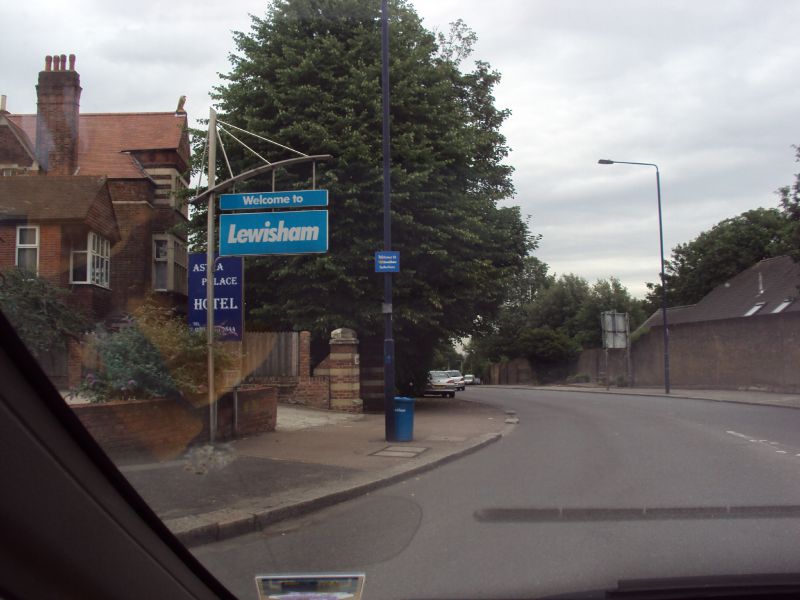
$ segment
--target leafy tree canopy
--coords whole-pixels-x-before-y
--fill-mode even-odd
[[[235,33],[237,53],[231,57],[232,68],[214,94],[222,120],[309,153],[333,155],[333,160],[317,167],[317,186],[329,190],[330,251],[324,256],[247,258],[247,317],[253,325],[275,329],[301,327],[324,339],[334,327],[353,327],[362,338],[381,335],[383,278],[374,273],[373,254],[382,247],[381,50],[379,3],[368,0],[278,0],[270,5],[264,17],[253,17],[251,31]],[[506,282],[520,273],[525,255],[536,245],[518,208],[499,204],[513,195],[512,168],[504,163],[509,148],[499,130],[509,113],[494,106],[493,91],[501,75],[479,60],[468,73],[459,69],[476,38],[462,23],[455,23],[449,35],[439,39],[424,27],[409,2],[391,1],[390,48],[393,248],[401,252],[401,272],[394,277],[394,318],[399,368],[423,375],[439,342],[468,335],[494,316],[502,302]],[[310,168],[277,173],[277,189],[303,189],[311,186]],[[253,166],[253,159],[229,145],[228,154],[235,173]],[[270,161],[286,157],[286,152],[264,143],[253,146]],[[271,189],[271,177],[246,183],[249,190]],[[409,380],[406,372],[397,381]]]
[[[673,250],[671,259],[666,262],[668,306],[695,304],[717,286],[761,260],[790,253],[791,244],[789,240],[790,223],[778,209],[757,208],[722,221],[690,242],[676,246]],[[651,310],[656,310],[661,304],[661,284],[648,283],[647,301]]]
[[[511,286],[512,290],[523,289],[523,293],[503,306],[491,333],[474,337],[468,348],[467,364],[484,375],[487,363],[516,358],[528,358],[542,382],[557,379],[567,374],[565,369],[582,348],[602,347],[600,316],[603,311],[628,312],[633,330],[647,317],[641,301],[632,297],[627,290],[616,278],[602,279],[590,286],[586,280],[574,274],[563,275],[557,279],[547,273],[547,264],[529,261],[530,272],[536,275],[528,280],[539,284],[529,287]]]
[[[796,262],[800,262],[800,173],[795,175],[795,180],[791,185],[780,188],[777,192],[780,198],[780,203],[783,216],[788,220],[787,231],[787,238],[788,252]],[[800,163],[800,146],[795,146],[796,156],[796,161]]]

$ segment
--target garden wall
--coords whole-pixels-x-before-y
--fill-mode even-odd
[[[190,445],[206,442],[209,437],[209,406],[195,406],[185,401],[165,399],[116,401],[105,403],[71,405],[74,411],[84,425],[108,454],[114,459],[168,460],[180,456]],[[255,435],[274,430],[276,425],[278,391],[276,387],[262,387],[255,389],[243,389],[238,391],[238,418],[237,420],[233,394],[226,394],[218,401],[218,426],[217,439],[222,440],[243,435]],[[238,431],[234,430],[238,421]]]

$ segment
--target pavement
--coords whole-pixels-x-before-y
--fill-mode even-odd
[[[478,390],[495,388],[663,396],[663,388],[610,388],[579,384],[567,386],[486,385],[459,393],[455,399],[423,398],[415,402],[414,436],[411,442],[386,442],[383,414],[346,414],[279,404],[277,431],[226,443],[193,448],[178,460],[121,465],[121,471],[179,539],[191,547],[259,530],[282,519],[300,516],[397,482],[479,449],[512,431],[518,419],[500,408],[468,400],[478,396]],[[672,397],[800,408],[800,394],[782,394],[756,390],[737,391],[672,389]]]
[[[277,431],[230,442],[193,448],[178,460],[120,465],[120,470],[178,538],[188,546],[199,545],[259,530],[279,520],[302,515],[367,493],[467,454],[500,439],[514,424],[515,418],[499,408],[465,400],[471,394],[467,390],[454,399],[425,398],[415,401],[413,441],[389,443],[385,439],[384,414],[346,414],[279,404]]]

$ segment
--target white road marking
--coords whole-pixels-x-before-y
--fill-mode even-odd
[[[751,443],[760,443],[769,445],[773,448],[777,454],[786,454],[789,453],[785,450],[774,449],[776,447],[781,446],[779,442],[762,439],[754,439],[747,435],[742,434],[732,430],[726,430],[726,433],[734,436],[739,438],[746,439]],[[800,458],[800,452],[794,455]]]

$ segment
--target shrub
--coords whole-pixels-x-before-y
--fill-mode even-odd
[[[149,300],[133,314],[126,326],[114,332],[99,331],[95,342],[100,365],[98,372],[88,373],[76,392],[89,396],[92,401],[101,402],[115,399],[192,396],[207,392],[207,342],[205,332],[195,332],[169,309],[160,306],[153,300]],[[218,342],[214,344],[215,376],[221,379],[222,371],[234,364],[235,356]]]
[[[592,380],[589,375],[584,373],[577,374],[573,374],[567,377],[566,383],[588,383]]]
[[[20,337],[34,356],[40,359],[49,352],[52,348],[62,346],[66,340],[79,338],[82,333],[91,328],[87,317],[80,311],[67,304],[68,292],[42,278],[23,271],[17,268],[11,268],[0,272],[0,309],[14,327]]]

